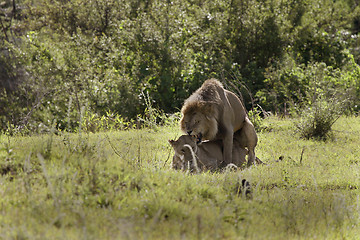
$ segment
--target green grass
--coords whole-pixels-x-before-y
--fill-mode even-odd
[[[177,138],[181,134],[177,126],[162,127],[155,131],[146,129],[89,134],[51,134],[28,137],[9,137],[1,134],[0,164],[0,239],[357,239],[360,234],[360,119],[353,117],[339,119],[335,125],[332,139],[325,142],[300,139],[292,120],[272,118],[265,119],[267,131],[259,134],[257,154],[267,165],[258,166],[238,172],[210,173],[191,175],[170,169],[173,151],[166,140]],[[237,183],[245,178],[251,182],[253,191],[250,199],[237,194]]]

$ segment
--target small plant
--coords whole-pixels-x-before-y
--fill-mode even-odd
[[[150,97],[148,91],[146,94],[142,92],[142,96],[145,102],[146,107],[143,114],[139,114],[137,117],[138,122],[140,123],[142,127],[148,128],[154,130],[158,130],[159,126],[169,125],[173,125],[174,123],[180,119],[180,117],[179,113],[173,114],[168,114],[164,113],[164,111],[155,107],[154,107],[152,103],[154,102]]]
[[[338,120],[342,113],[342,102],[334,98],[330,100],[320,98],[315,101],[310,107],[306,108],[302,111],[300,121],[296,123],[296,127],[300,134],[302,138],[309,139],[327,140],[331,136],[331,132],[333,124]]]
[[[248,114],[250,120],[253,124],[255,128],[256,132],[260,132],[267,128],[264,125],[264,119],[261,115],[262,113],[267,116],[265,116],[265,117],[269,116],[267,115],[266,114],[260,106],[258,107],[256,107],[249,111]]]
[[[106,114],[101,116],[98,114],[87,111],[86,110],[83,122],[83,130],[86,132],[95,132],[111,130],[127,130],[136,129],[137,127],[137,123],[132,119],[129,120],[116,113],[109,111],[106,112]]]

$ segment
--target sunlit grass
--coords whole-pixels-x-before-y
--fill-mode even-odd
[[[360,234],[360,177],[359,142],[360,123],[358,118],[340,118],[335,125],[332,139],[326,141],[300,140],[292,119],[267,118],[264,123],[268,129],[260,134],[257,155],[267,164],[250,168],[239,172],[209,173],[191,175],[170,169],[173,151],[167,141],[181,136],[177,126],[162,127],[155,130],[136,130],[105,132],[93,134],[51,134],[28,137],[14,137],[0,136],[1,140],[0,213],[0,239],[150,239],[356,239]],[[252,183],[252,195],[250,199],[237,191],[238,184],[245,178]]]

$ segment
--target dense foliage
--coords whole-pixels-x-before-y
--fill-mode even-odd
[[[359,64],[360,54],[358,47],[360,27],[360,8],[355,0],[308,0],[292,1],[270,0],[218,0],[214,1],[192,0],[177,1],[137,0],[122,1],[112,0],[7,0],[0,5],[0,126],[2,130],[15,128],[46,129],[53,127],[72,130],[77,129],[81,118],[87,116],[134,119],[149,112],[149,105],[166,113],[177,112],[185,99],[207,78],[215,77],[223,81],[227,88],[242,94],[248,109],[258,103],[264,110],[280,113],[298,113],[305,107],[315,104],[319,99],[333,102],[334,98],[350,112],[358,111],[360,102]]]

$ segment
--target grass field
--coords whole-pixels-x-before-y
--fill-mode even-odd
[[[271,118],[265,119],[267,130],[259,134],[257,156],[267,164],[235,172],[209,173],[193,175],[171,169],[172,151],[167,141],[181,136],[177,125],[160,127],[155,131],[147,129],[98,133],[69,134],[65,133],[9,137],[1,134],[0,164],[0,239],[360,239],[360,117],[342,117],[335,123],[332,139],[327,141],[300,140],[292,119]],[[242,179],[250,180],[252,187],[252,195],[248,197],[238,193],[238,186]]]

